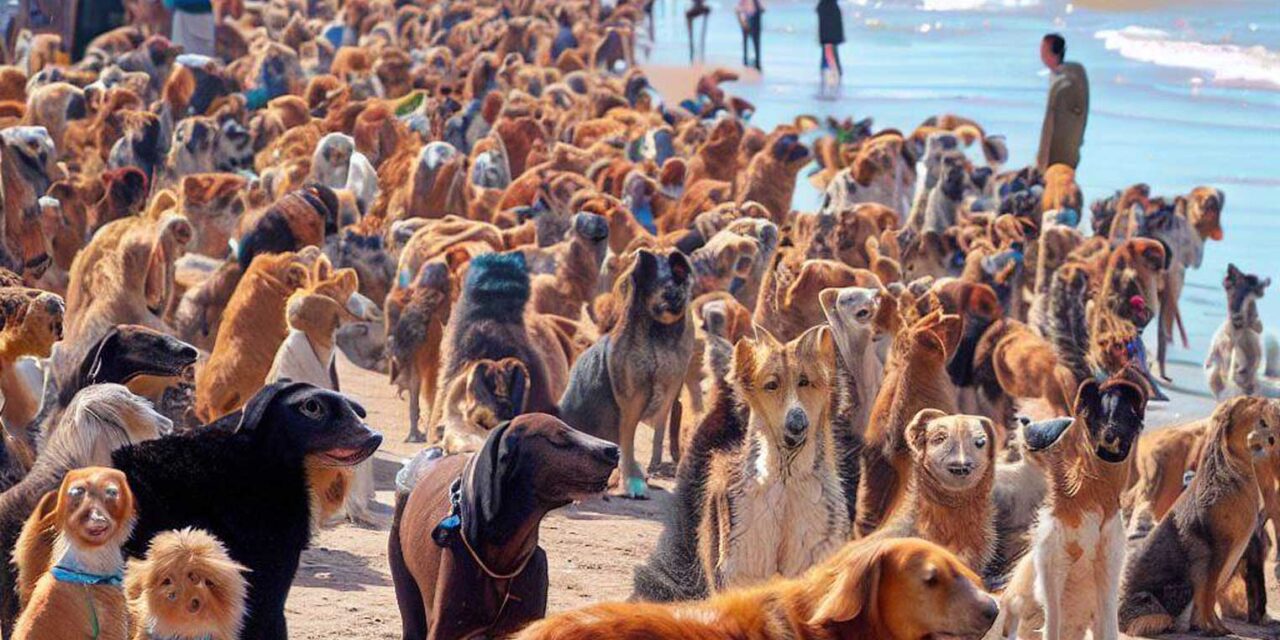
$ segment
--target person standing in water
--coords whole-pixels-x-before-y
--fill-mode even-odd
[[[691,63],[700,58],[705,59],[706,36],[711,8],[707,5],[706,0],[693,0],[691,5],[685,13],[689,38],[690,58]],[[695,54],[694,23],[699,18],[703,19],[702,25],[699,50],[701,55]]]
[[[743,66],[754,66],[758,71],[762,71],[761,54],[761,43],[762,15],[764,11],[763,0],[739,0],[736,11],[743,33]],[[748,61],[748,45],[750,40],[754,43],[754,65]]]
[[[819,0],[817,7],[819,26],[819,35],[822,52],[821,64],[822,86],[824,90],[829,86],[838,88],[842,80],[842,66],[840,60],[838,46],[844,42],[843,16],[837,0]]]
[[[1065,164],[1075,169],[1078,164],[1089,112],[1089,87],[1085,68],[1079,63],[1065,61],[1066,41],[1060,34],[1052,33],[1043,37],[1039,56],[1051,72],[1046,112],[1043,123],[1037,160],[1038,167],[1043,170],[1054,164]]]

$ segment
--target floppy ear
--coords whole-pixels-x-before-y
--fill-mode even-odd
[[[496,427],[488,434],[482,447],[473,457],[469,481],[466,488],[470,493],[469,499],[474,509],[478,509],[481,519],[480,523],[469,523],[468,527],[477,526],[494,521],[501,509],[502,481],[508,471],[502,459],[502,454],[506,448],[503,441],[510,427],[510,422],[504,422]]]
[[[919,411],[908,425],[906,429],[906,435],[907,443],[914,455],[918,456],[924,453],[929,422],[947,416],[946,412],[932,408],[926,408]]]
[[[1099,390],[1107,392],[1119,391],[1125,401],[1134,406],[1140,415],[1144,413],[1147,401],[1147,397],[1143,389],[1134,383],[1127,380],[1112,380],[1102,385]]]
[[[1079,386],[1074,404],[1074,412],[1076,416],[1092,416],[1100,413],[1101,401],[1100,385],[1096,380],[1090,379],[1085,381]]]
[[[830,327],[826,324],[814,325],[799,337],[797,352],[804,358],[815,357],[823,364],[830,366],[834,366],[835,353],[834,338]]]
[[[527,367],[523,362],[514,361],[509,364],[507,372],[510,395],[510,401],[516,415],[524,414],[526,408],[526,404],[531,382]]]
[[[860,545],[848,553],[848,559],[833,570],[830,579],[830,588],[818,604],[808,622],[812,627],[824,627],[833,623],[848,622],[876,607],[881,568],[887,545],[882,542],[869,545]]]
[[[246,430],[251,431],[256,429],[270,406],[278,396],[287,391],[291,391],[302,386],[308,386],[304,383],[282,380],[265,386],[252,397],[243,409],[241,418],[233,431],[237,433]]]

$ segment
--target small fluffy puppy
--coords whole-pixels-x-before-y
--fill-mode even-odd
[[[133,498],[124,474],[118,470],[101,467],[89,467],[69,472],[58,491],[46,494],[17,543],[20,548],[30,532],[39,535],[40,526],[31,526],[32,522],[46,523],[57,531],[52,565],[38,580],[29,602],[17,621],[11,640],[64,640],[72,638],[94,638],[100,640],[125,640],[128,628],[122,583],[124,563],[121,547],[131,534],[134,522]]]
[[[145,560],[133,560],[129,562],[125,586],[130,617],[131,640],[237,640],[240,636],[245,610],[246,581],[242,575],[247,569],[231,559],[222,543],[203,529],[188,528],[158,534],[150,543]]]

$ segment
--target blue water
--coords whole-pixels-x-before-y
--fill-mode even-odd
[[[1269,332],[1280,328],[1280,229],[1280,85],[1219,80],[1212,70],[1171,67],[1130,59],[1107,48],[1097,32],[1137,27],[1164,30],[1173,41],[1219,45],[1225,43],[1259,47],[1264,56],[1280,51],[1280,11],[1276,0],[1252,0],[1172,3],[1146,11],[1099,11],[1054,0],[1030,7],[929,12],[921,5],[932,0],[843,3],[847,43],[840,49],[846,77],[839,100],[818,98],[819,60],[814,3],[772,0],[764,13],[763,78],[728,85],[728,90],[754,102],[759,109],[752,122],[767,129],[803,113],[874,118],[877,126],[911,130],[927,116],[948,112],[975,118],[990,133],[1007,135],[1013,167],[1034,160],[1048,79],[1037,54],[1043,33],[1057,31],[1068,39],[1068,58],[1085,64],[1090,77],[1092,108],[1078,178],[1088,202],[1136,182],[1147,182],[1156,194],[1174,196],[1201,184],[1219,187],[1226,193],[1223,242],[1209,244],[1202,269],[1190,273],[1181,305],[1192,343],[1191,350],[1171,349],[1171,361],[1200,364],[1211,336],[1226,314],[1221,282],[1228,262],[1275,279],[1274,289],[1259,305]],[[688,65],[683,1],[656,0],[657,36],[649,60],[656,64]],[[713,2],[707,40],[708,64],[741,65],[741,36],[729,1]],[[794,202],[801,209],[814,207],[817,194],[803,185]],[[1172,49],[1166,59],[1178,61]]]

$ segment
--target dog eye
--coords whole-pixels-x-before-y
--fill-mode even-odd
[[[810,381],[806,376],[801,375],[798,381],[798,387],[806,387],[810,386]]]
[[[104,492],[108,499],[113,499],[118,498],[119,494],[119,490],[116,486],[112,485],[107,487]]]
[[[775,379],[771,379],[763,385],[764,390],[769,391],[776,391],[779,387],[779,382]]]
[[[985,436],[980,436],[975,441],[975,446],[979,449],[984,448],[987,442]]]
[[[323,409],[320,403],[314,399],[309,399],[304,402],[300,409],[303,414],[308,417],[313,419],[317,419],[321,417],[323,413]]]
[[[82,498],[85,494],[85,488],[81,486],[75,486],[68,490],[68,495],[73,498]]]

